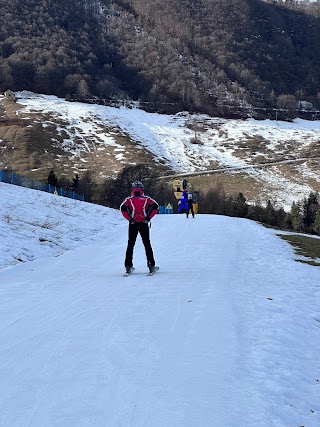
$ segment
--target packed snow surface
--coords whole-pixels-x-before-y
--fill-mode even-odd
[[[277,232],[249,220],[210,215],[197,215],[195,219],[181,215],[158,215],[152,220],[151,239],[159,271],[152,277],[147,277],[146,261],[141,239],[137,241],[134,257],[135,272],[128,278],[122,277],[127,235],[127,223],[118,211],[37,191],[0,183],[0,301],[0,427],[159,426],[205,426],[242,427],[298,426],[315,427],[320,426],[320,317],[319,310],[320,268],[297,262],[292,248],[277,236]]]

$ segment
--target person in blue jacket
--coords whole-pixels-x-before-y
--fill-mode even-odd
[[[188,194],[187,190],[184,190],[182,195],[178,203],[178,214],[183,213],[188,213]]]

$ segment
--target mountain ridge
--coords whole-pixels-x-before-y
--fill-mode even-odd
[[[64,2],[63,7],[56,0],[24,1],[9,0],[1,5],[3,12],[0,18],[0,90],[31,90],[36,92],[81,99],[92,97],[108,99],[130,98],[158,104],[175,103],[177,110],[198,111],[216,115],[267,116],[270,108],[285,109],[287,117],[295,117],[300,101],[306,101],[315,109],[320,109],[320,52],[320,21],[317,4],[287,6],[255,0],[182,1],[126,0],[107,1],[85,0]],[[266,109],[259,111],[251,107]]]

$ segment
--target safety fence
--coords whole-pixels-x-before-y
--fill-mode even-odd
[[[0,170],[0,182],[2,182],[16,185],[29,188],[47,192],[50,193],[55,194],[77,200],[84,201],[84,195],[80,195],[72,191],[67,191],[62,188],[53,186],[49,184],[40,182],[39,180],[33,180],[27,177],[22,177],[18,175],[13,172],[8,172]]]
[[[171,204],[169,202],[168,204],[162,205],[159,206],[159,214],[172,214],[173,212],[173,208]]]

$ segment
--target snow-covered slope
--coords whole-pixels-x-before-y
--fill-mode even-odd
[[[316,427],[320,425],[319,361],[320,345],[319,335],[320,269],[296,262],[291,247],[277,237],[275,232],[248,220],[199,214],[195,219],[177,215],[157,215],[152,222],[151,237],[159,272],[152,277],[146,277],[146,262],[141,240],[137,241],[134,260],[136,271],[128,278],[122,277],[128,225],[119,212],[89,204],[0,183],[0,257],[2,268],[0,275],[0,427],[159,426],[229,426],[299,426]],[[16,252],[33,261],[12,265]]]
[[[96,135],[101,139],[100,145],[114,145],[116,149],[122,148],[115,142],[114,136],[104,131],[106,125],[112,127],[116,126],[153,153],[157,158],[165,161],[175,170],[179,172],[189,172],[205,170],[214,160],[224,166],[237,167],[248,166],[248,162],[238,156],[235,152],[239,145],[250,138],[259,137],[265,142],[260,147],[263,152],[265,144],[270,152],[285,152],[286,145],[289,141],[294,144],[297,153],[318,139],[320,135],[320,122],[296,119],[293,123],[266,120],[258,121],[252,119],[246,120],[230,120],[183,112],[175,115],[149,113],[137,108],[118,108],[74,102],[69,102],[54,96],[37,95],[29,92],[20,92],[19,97],[19,103],[25,105],[24,113],[40,112],[45,115],[49,114],[52,119],[63,119],[64,125],[60,130],[65,132],[69,135],[69,139],[65,139],[65,148],[71,151],[76,149],[76,144],[72,145],[72,141]],[[190,141],[196,134],[197,138],[204,144],[192,144]],[[44,120],[43,126],[47,126],[50,121]],[[259,156],[259,149],[256,149],[255,156]],[[122,153],[125,159],[125,149]],[[196,133],[192,128],[197,128]]]
[[[0,269],[20,262],[30,261],[41,258],[62,255],[66,250],[75,249],[84,244],[89,244],[100,239],[105,242],[109,240],[117,230],[119,216],[117,211],[97,205],[82,202],[38,191],[29,190],[22,187],[0,183],[0,233],[2,245],[0,252]]]
[[[153,155],[153,164],[165,165],[177,173],[190,173],[225,167],[238,168],[238,173],[242,170],[259,184],[260,189],[267,188],[266,194],[257,194],[256,198],[263,201],[269,198],[276,200],[288,210],[292,202],[304,197],[312,190],[318,190],[320,186],[319,163],[320,122],[296,119],[292,122],[244,120],[231,120],[182,112],[175,115],[148,113],[137,108],[118,108],[74,102],[67,102],[54,96],[39,95],[28,92],[19,92],[17,101],[24,106],[18,113],[20,117],[27,117],[45,128],[56,128],[56,137],[52,139],[52,144],[68,153],[76,168],[88,167],[88,162],[98,159],[106,159],[97,165],[101,176],[112,175],[112,171],[103,168],[105,162],[112,160],[113,175],[125,165],[134,161],[131,150],[122,137],[121,141],[116,136],[125,135],[134,142],[135,152],[139,154],[146,150]],[[271,161],[280,162],[279,167],[257,168],[247,168]],[[282,161],[295,162],[284,166]],[[57,164],[62,161],[61,156],[56,158]],[[194,138],[198,143],[191,143]]]

